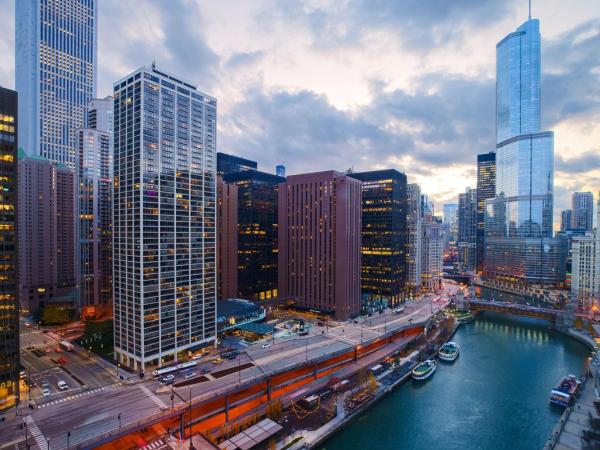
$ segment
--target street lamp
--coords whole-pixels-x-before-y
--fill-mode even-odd
[[[28,437],[28,425],[26,421],[24,421],[25,429],[25,433],[26,449],[29,450]]]
[[[71,431],[68,431],[67,434],[67,450],[69,449],[70,445],[70,441]]]
[[[50,450],[50,440],[51,439],[47,438],[47,450]]]
[[[189,414],[190,440],[189,450],[195,450],[192,439],[192,389],[193,388],[189,387],[190,405],[189,410]]]
[[[121,429],[122,420],[121,422],[122,414],[120,411],[118,415],[119,427],[119,432]]]

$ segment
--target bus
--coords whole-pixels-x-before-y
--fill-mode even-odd
[[[72,351],[74,347],[72,346],[74,345],[67,341],[61,341],[60,343],[60,347],[67,351]]]
[[[198,363],[195,361],[191,361],[183,363],[177,365],[165,367],[160,368],[153,371],[153,377],[161,377],[170,374],[174,374],[179,371],[195,367]]]

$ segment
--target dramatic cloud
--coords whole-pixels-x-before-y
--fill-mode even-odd
[[[452,202],[467,185],[474,186],[476,154],[495,149],[495,43],[526,20],[527,4],[520,0],[408,0],[403,2],[380,0],[274,0],[201,2],[196,0],[100,0],[99,5],[98,96],[111,94],[112,83],[140,66],[156,61],[158,66],[185,79],[218,98],[218,150],[256,159],[263,170],[272,171],[275,164],[285,163],[289,173],[333,169],[365,170],[390,167],[404,171],[439,203]],[[594,0],[549,0],[534,3],[534,17],[540,17],[543,41],[542,117],[544,129],[555,130],[556,176],[555,212],[568,206],[571,190],[600,190],[600,13]],[[6,57],[14,52],[14,0],[0,0],[0,54],[6,55],[0,68],[0,84],[14,88],[13,57]]]

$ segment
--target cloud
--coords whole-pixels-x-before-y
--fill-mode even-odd
[[[102,0],[99,6],[99,96],[112,91],[112,83],[141,66],[148,65],[153,61],[164,70],[178,75],[190,82],[198,85],[201,90],[209,90],[215,85],[220,60],[219,56],[208,46],[203,30],[204,17],[197,2],[190,0],[173,0],[165,1],[137,0],[133,2],[124,2],[120,0]]]
[[[500,21],[512,11],[517,3],[516,0],[507,1],[487,0],[405,0],[400,2],[388,0],[324,1],[297,0],[280,3],[277,13],[286,21],[303,20],[313,33],[314,45],[321,48],[354,45],[371,32],[384,30],[393,33],[402,43],[405,48],[411,50],[428,51],[439,45],[461,38],[471,27],[482,27]]]
[[[598,88],[600,84],[600,19],[593,19],[566,32],[549,42],[544,42],[542,47],[543,51],[542,60],[543,65],[542,84],[542,119],[548,128],[564,120],[600,111],[600,92]]]

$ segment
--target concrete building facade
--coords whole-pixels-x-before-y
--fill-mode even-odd
[[[27,314],[34,313],[47,306],[53,304],[76,306],[76,218],[76,182],[74,172],[64,165],[58,164],[40,156],[28,157],[23,152],[19,156],[19,256],[19,295],[22,309]]]
[[[114,84],[114,157],[113,240],[114,340],[115,356],[120,363],[141,372],[152,366],[163,365],[196,348],[214,343],[216,339],[216,134],[217,100],[198,91],[195,86],[159,69],[154,65],[139,69]]]
[[[406,259],[407,257],[407,288],[410,294],[416,294],[421,288],[421,253],[422,231],[421,191],[418,184],[413,183],[407,185],[407,227],[408,233]]]
[[[312,173],[289,176],[286,182],[281,184],[278,191],[279,239],[279,297],[293,297],[297,306],[309,310],[316,310],[342,320],[355,316],[361,312],[361,283],[360,279],[361,261],[361,181],[334,171]]]
[[[82,307],[87,307],[108,304],[112,301],[112,205],[113,171],[112,118],[113,97],[91,101],[86,120],[88,128],[78,129],[78,165],[77,170],[79,193],[78,199],[79,233],[79,301]],[[92,312],[92,307],[85,310]]]

